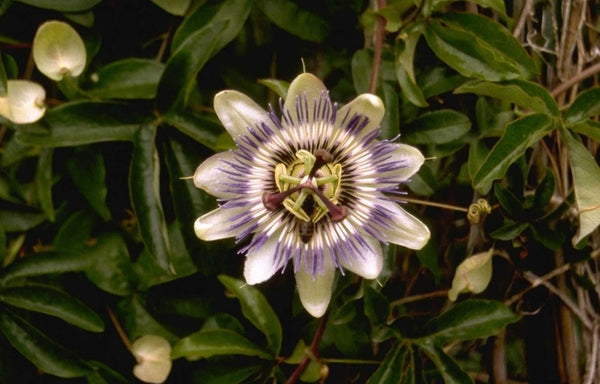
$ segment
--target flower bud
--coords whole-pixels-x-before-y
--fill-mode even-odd
[[[162,337],[154,335],[144,335],[135,341],[132,346],[131,350],[135,357],[138,363],[134,367],[133,372],[136,377],[143,382],[157,384],[163,383],[167,378],[170,372],[172,366],[171,355],[171,346],[167,340]]]
[[[460,293],[465,292],[479,293],[485,290],[491,279],[492,273],[492,263],[493,247],[489,251],[476,254],[468,257],[457,267],[451,288],[448,292],[448,298],[454,302]]]
[[[58,21],[48,21],[41,25],[38,29],[33,41],[33,58],[38,70],[51,79],[59,82],[67,73],[69,76],[76,77],[82,73],[86,63],[86,50],[83,41],[77,32],[69,24]]]
[[[27,80],[8,80],[6,96],[0,98],[0,115],[17,124],[23,124],[35,122],[41,118],[44,114],[46,109],[44,104],[45,96],[45,90],[41,85]]]

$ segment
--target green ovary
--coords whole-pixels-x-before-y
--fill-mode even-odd
[[[288,166],[282,163],[277,164],[274,174],[276,185],[281,193],[299,185],[306,185],[307,187],[293,193],[283,201],[283,206],[294,215],[303,221],[316,223],[330,211],[319,196],[315,193],[314,189],[320,190],[323,196],[336,205],[340,194],[340,185],[342,169],[340,164],[326,163],[322,165],[317,164],[318,160],[313,154],[305,150],[299,150],[296,154],[297,159]],[[319,167],[313,171],[314,166]]]

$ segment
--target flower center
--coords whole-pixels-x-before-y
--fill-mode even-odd
[[[282,163],[277,164],[274,171],[274,179],[280,193],[272,193],[264,192],[263,197],[263,205],[270,210],[275,210],[280,204],[295,216],[304,222],[311,223],[317,223],[329,212],[332,220],[336,222],[343,220],[347,214],[346,207],[338,205],[338,199],[340,192],[342,166],[338,163],[333,164],[331,154],[324,150],[316,150],[314,154],[304,150],[299,150],[296,154],[297,159],[287,166]]]

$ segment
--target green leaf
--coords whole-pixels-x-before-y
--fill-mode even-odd
[[[95,220],[94,214],[88,210],[81,210],[73,213],[64,221],[54,239],[53,244],[54,249],[64,249],[70,251],[78,251],[87,247],[86,242],[89,240]]]
[[[532,114],[514,121],[507,126],[504,134],[492,149],[484,162],[475,176],[473,182],[473,187],[478,190],[483,191],[489,191],[493,181],[504,176],[510,165],[525,153],[526,149],[534,145],[554,128],[554,122],[549,116],[542,114]]]
[[[36,366],[40,370],[59,377],[66,378],[82,377],[89,373],[89,367],[73,353],[69,351],[49,338],[39,330],[24,320],[15,316],[3,312],[0,316],[0,329],[13,347]]]
[[[351,62],[351,66],[352,78],[355,90],[357,94],[360,94],[368,92],[370,77],[372,58],[371,52],[365,49],[361,49],[356,51],[352,57]]]
[[[90,9],[102,1],[103,0],[14,0],[16,1],[36,7],[40,8],[53,10],[63,12],[79,12],[84,11]]]
[[[431,19],[425,30],[425,36],[428,44],[439,58],[462,75],[490,81],[498,81],[519,78],[529,78],[537,74],[537,68],[520,43],[503,27],[489,18],[469,13],[446,13],[438,19]]]
[[[199,368],[194,377],[196,382],[204,384],[221,384],[225,383],[230,384],[240,384],[249,382],[249,378],[263,370],[263,367],[259,365],[249,365],[251,366],[242,365],[233,362],[229,364],[225,363],[212,362],[201,368]]]
[[[366,316],[368,317],[372,324],[385,324],[390,313],[390,305],[388,299],[381,293],[368,286],[364,286],[364,311]]]
[[[380,125],[381,133],[381,138],[390,140],[397,136],[399,132],[400,121],[399,112],[399,104],[398,95],[392,86],[389,83],[385,82],[380,85],[383,90],[383,99],[386,112]]]
[[[233,292],[240,302],[242,312],[247,319],[259,330],[264,334],[267,340],[268,347],[275,357],[278,355],[281,349],[282,337],[282,328],[279,319],[266,299],[258,289],[252,286],[247,285],[243,281],[221,274],[218,278],[227,289]]]
[[[600,87],[596,87],[580,93],[572,104],[570,105],[565,114],[565,121],[568,126],[583,122],[589,117],[600,114]]]
[[[173,126],[177,129],[197,142],[215,151],[219,151],[234,148],[235,144],[227,131],[214,119],[177,107],[165,116],[165,122]]]
[[[179,16],[183,16],[191,4],[191,0],[150,0],[164,10],[174,15]]]
[[[174,272],[172,264],[172,258],[167,229],[162,207],[160,191],[160,164],[158,155],[155,145],[155,137],[156,127],[151,124],[141,126],[134,138],[134,147],[131,164],[131,169],[129,181],[130,186],[132,207],[137,217],[142,238],[146,247],[155,259],[158,265],[166,271]]]
[[[529,227],[529,222],[515,222],[511,220],[506,220],[501,227],[494,230],[490,232],[490,236],[495,239],[501,240],[510,241],[514,239],[518,236],[526,229]]]
[[[266,359],[271,359],[272,355],[243,336],[232,331],[220,329],[222,330],[200,331],[192,334],[179,340],[173,347],[171,355],[173,359],[184,357],[189,360],[196,360],[221,355],[236,355],[255,356]]]
[[[287,0],[257,0],[256,5],[274,24],[293,35],[305,40],[315,42],[322,42],[329,32],[329,24],[322,18],[300,7],[294,2]]]
[[[430,358],[437,368],[437,373],[439,373],[443,379],[445,384],[468,384],[474,382],[472,378],[464,371],[460,367],[455,361],[440,348],[429,343],[419,343],[420,349]]]
[[[425,113],[420,116],[409,124],[403,127],[404,140],[408,143],[421,144],[439,144],[448,143],[458,139],[470,131],[471,123],[467,116],[459,112],[447,109],[443,109]]]
[[[50,221],[55,221],[55,212],[52,198],[53,174],[52,170],[53,158],[53,149],[49,148],[44,148],[38,160],[38,166],[36,172],[36,188],[39,201],[41,207],[44,211]]]
[[[150,314],[147,309],[147,305],[142,295],[136,294],[122,299],[118,303],[116,309],[118,319],[130,340],[135,340],[145,335],[156,335],[164,338],[173,344],[180,338],[167,329]]]
[[[172,52],[178,51],[182,44],[200,30],[210,24],[217,24],[223,22],[227,24],[226,28],[215,43],[213,55],[219,51],[236,37],[248,16],[252,5],[252,1],[246,0],[210,0],[199,6],[185,18],[181,24],[174,33],[171,48]]]
[[[187,103],[188,96],[195,84],[197,74],[212,55],[212,53],[219,39],[219,35],[225,30],[227,23],[223,21],[215,24],[209,24],[190,35],[168,61],[164,72],[159,83],[158,88],[156,102],[158,108],[161,113],[166,114],[176,108],[183,108]]]
[[[5,283],[20,277],[52,274],[85,270],[90,264],[90,259],[81,253],[62,250],[58,252],[39,252],[35,254],[31,254],[15,263],[0,273],[0,282]]]
[[[84,196],[94,210],[103,220],[108,221],[111,217],[111,213],[106,204],[107,189],[106,184],[106,173],[103,156],[89,148],[78,148],[67,160],[66,165],[72,179],[80,193]]]
[[[395,384],[400,383],[411,384],[415,384],[415,369],[413,351],[411,347],[403,343],[397,343],[386,355],[385,359],[369,379],[368,378],[367,384]]]
[[[247,0],[229,0],[218,4],[215,13],[210,13],[207,19],[204,5],[189,16],[175,33],[173,43],[173,53],[168,62],[159,84],[157,98],[157,108],[164,114],[176,108],[180,109],[187,104],[188,95],[195,84],[196,76],[208,60],[236,37],[243,26],[250,10],[251,3]]]
[[[414,57],[417,44],[423,32],[423,25],[419,24],[418,26],[408,29],[405,34],[400,34],[396,40],[395,49],[395,71],[397,79],[403,94],[413,104],[420,107],[425,107],[428,105],[422,91],[417,84],[414,72]]]
[[[257,82],[267,87],[271,90],[275,92],[280,98],[285,99],[287,95],[287,93],[289,86],[289,82],[284,81],[276,79],[259,79]]]
[[[7,74],[6,69],[5,67],[2,53],[0,51],[0,97],[4,97],[6,96],[7,88]]]
[[[592,121],[593,120],[588,120],[582,123],[573,125],[568,127],[573,131],[587,136],[597,141],[600,141],[600,122]]]
[[[79,102],[66,103],[48,111],[43,119],[34,124],[21,126],[16,134],[17,139],[26,144],[47,147],[77,146],[91,143],[113,141],[131,141],[139,125],[152,119],[150,114],[144,114],[125,104],[108,103],[100,102],[83,101]]]
[[[485,159],[488,155],[489,151],[486,145],[483,141],[478,139],[474,139],[470,144],[469,149],[468,161],[468,165],[469,175],[472,181],[479,170]]]
[[[492,97],[515,104],[525,109],[529,109],[535,113],[550,114],[557,117],[559,113],[558,107],[555,101],[548,91],[543,87],[536,83],[523,80],[516,79],[498,83],[479,80],[474,80],[462,85],[455,89],[454,93],[460,94],[465,93],[473,93],[479,95]]]
[[[97,239],[95,244],[80,250],[80,254],[84,255],[89,261],[84,270],[88,279],[101,289],[115,295],[124,296],[132,293],[134,288],[135,279],[129,258],[129,252],[123,239],[120,235],[108,232],[100,235]]]
[[[578,243],[600,225],[600,182],[600,168],[592,155],[579,139],[574,137],[571,133],[565,130],[562,136],[567,148],[568,155],[573,181],[573,186],[575,194],[575,201],[579,217],[579,226],[577,234],[573,237],[572,242],[574,245]]]
[[[31,285],[27,286],[22,286],[5,288],[0,291],[0,300],[13,306],[57,317],[69,323],[88,331],[95,332],[102,332],[104,329],[104,323],[100,317],[91,309],[79,300],[62,291],[49,286]]]
[[[111,99],[153,99],[156,95],[158,84],[166,65],[155,60],[135,58],[130,58],[113,62],[103,67],[92,75],[93,81],[86,90],[87,93],[96,98]]]
[[[483,338],[495,335],[507,325],[517,321],[520,317],[514,313],[501,302],[496,301],[475,299],[461,302],[425,324],[422,339],[432,339],[443,342],[447,341],[468,340]]]

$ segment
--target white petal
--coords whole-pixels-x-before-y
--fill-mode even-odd
[[[382,101],[378,96],[371,94],[362,94],[338,110],[336,121],[336,126],[343,126],[342,120],[347,117],[346,116],[349,112],[348,118],[351,118],[353,115],[358,114],[367,116],[370,119],[366,125],[358,135],[359,138],[378,128],[385,113],[385,107]]]
[[[242,93],[232,90],[226,90],[217,94],[214,99],[214,108],[218,117],[231,136],[235,140],[242,135],[248,134],[248,127],[253,127],[258,123],[263,122],[270,124],[271,120],[267,112],[250,98]]]
[[[227,191],[231,188],[227,184],[229,177],[223,170],[232,169],[228,163],[235,162],[233,151],[224,152],[218,153],[210,157],[200,164],[194,173],[193,180],[195,186],[219,198],[231,199],[238,195]]]
[[[398,183],[406,181],[420,169],[425,159],[421,152],[416,148],[405,144],[395,143],[390,145],[397,147],[394,151],[390,153],[391,159],[388,161],[398,161],[402,163],[402,168],[394,171],[394,177],[398,179]],[[387,176],[384,172],[381,177]]]
[[[383,207],[387,210],[386,214],[391,216],[393,221],[394,227],[390,229],[384,229],[386,241],[412,249],[421,249],[428,241],[430,237],[430,232],[427,226],[417,218],[404,210],[398,204],[384,198],[377,200],[377,204]]]
[[[232,218],[248,211],[248,207],[230,208],[224,208],[220,207],[202,216],[195,221],[194,226],[195,233],[201,240],[209,241],[227,238],[234,237],[243,232],[245,225],[238,228],[232,228]]]
[[[315,100],[323,96],[327,89],[321,80],[309,73],[302,73],[294,79],[290,85],[285,99],[284,108],[292,112],[296,111],[295,105],[297,97],[300,96],[307,99],[307,100],[312,112],[312,106]]]
[[[298,266],[295,276],[300,299],[305,309],[314,317],[321,317],[327,310],[331,297],[336,270],[327,251],[324,260],[324,266],[323,273],[315,275],[314,278],[311,270],[306,268],[302,265]]]
[[[256,251],[247,253],[244,268],[244,276],[247,283],[251,285],[257,284],[267,280],[278,270],[283,267],[285,260],[282,258],[276,257],[275,253],[277,250],[278,241],[281,230],[271,235],[262,247],[258,248]],[[276,263],[276,259],[280,260]]]
[[[365,249],[360,254],[353,257],[347,257],[347,261],[341,260],[342,267],[348,270],[367,279],[375,279],[381,272],[383,265],[383,258],[381,245],[378,241],[370,236],[365,234],[363,237],[370,247],[371,249]]]

